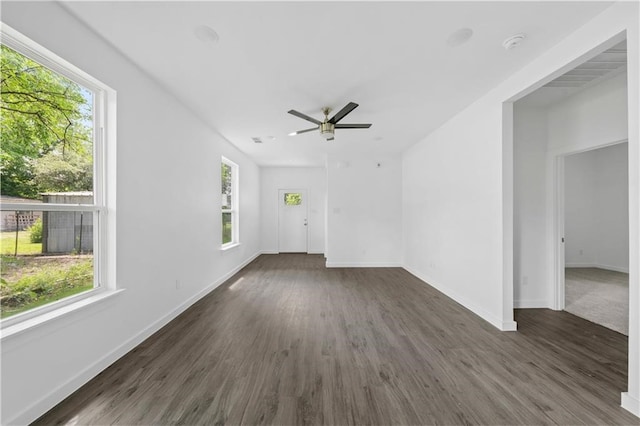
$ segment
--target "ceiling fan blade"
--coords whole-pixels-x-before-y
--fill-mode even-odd
[[[311,128],[297,131],[289,134],[291,136],[292,136],[308,132],[316,130],[318,130],[319,127],[313,127],[315,128]]]
[[[328,121],[333,124],[337,123],[354,109],[359,106],[359,105],[353,102],[349,102],[346,106],[337,113],[330,119]]]
[[[369,124],[336,124],[335,127],[337,129],[347,129],[366,128],[370,128],[372,124],[368,123]]]
[[[289,110],[288,113],[293,115],[311,122],[315,124],[320,125],[321,123],[320,121],[307,115],[294,110]]]

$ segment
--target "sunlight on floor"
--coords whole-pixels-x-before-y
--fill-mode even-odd
[[[232,284],[228,287],[228,290],[236,290],[238,285],[243,281],[244,277],[240,277]]]

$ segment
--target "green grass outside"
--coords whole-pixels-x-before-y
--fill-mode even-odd
[[[27,231],[18,231],[18,255],[29,255],[42,253],[42,243],[30,243],[30,233]],[[15,251],[16,231],[5,231],[0,233],[0,254],[5,255],[14,255]]]
[[[2,306],[1,309],[0,318],[4,318],[39,307],[58,300],[89,290],[93,288],[93,281],[91,283],[74,287],[67,288],[46,297],[39,298],[29,303],[16,307],[6,307]]]
[[[232,242],[232,212],[222,212],[222,243],[225,244]]]
[[[223,245],[232,241],[232,228],[231,223],[223,223]]]
[[[15,257],[11,255],[1,255],[0,271],[2,279],[0,283],[0,318],[4,318],[92,289],[94,285],[93,272],[93,256],[89,255],[77,256],[21,256]]]

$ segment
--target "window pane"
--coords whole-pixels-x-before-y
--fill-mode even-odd
[[[225,244],[232,242],[232,212],[222,212],[222,243]]]
[[[303,204],[302,203],[302,194],[300,193],[285,193],[284,196],[284,201],[285,205],[294,206]]]
[[[94,288],[93,249],[93,212],[80,212],[2,211],[0,223],[1,282],[0,287],[0,297],[1,317],[4,318]]]
[[[93,261],[93,212],[43,212],[36,209],[44,203],[69,204],[94,204],[94,145],[94,93],[81,85],[12,49],[2,44],[0,59],[0,93],[2,112],[0,116],[0,191],[2,202],[26,205],[21,211],[2,211],[0,219],[0,255],[2,259],[0,300],[1,318],[7,317],[93,288],[95,284]]]
[[[0,143],[1,147],[0,166],[1,194],[26,199],[37,199],[41,193],[60,193],[81,192],[89,195],[82,201],[93,204],[93,92],[2,44],[1,49],[0,90],[2,109],[0,116]]]
[[[232,209],[232,167],[226,163],[222,163],[221,169],[222,173],[221,179],[222,199],[222,209]]]

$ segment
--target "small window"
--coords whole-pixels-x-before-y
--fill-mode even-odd
[[[221,218],[222,228],[222,244],[223,248],[238,243],[238,188],[238,166],[226,158],[222,157],[221,166],[221,206],[222,214]]]
[[[1,151],[0,162],[0,192],[2,205],[0,219],[0,253],[2,264],[0,291],[2,326],[6,326],[54,309],[107,287],[107,253],[103,249],[108,233],[104,214],[108,208],[105,190],[107,156],[103,140],[106,121],[107,87],[10,28],[4,26],[2,30],[0,100]]]
[[[288,206],[297,206],[302,204],[302,194],[300,193],[285,193],[284,196],[284,204]]]

